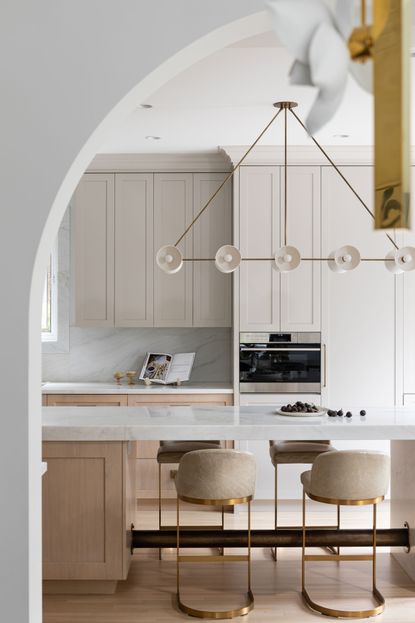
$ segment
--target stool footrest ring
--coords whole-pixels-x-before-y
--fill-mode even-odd
[[[303,587],[302,592],[303,599],[310,608],[324,615],[339,618],[365,618],[375,616],[380,614],[384,611],[385,605],[385,601],[383,596],[377,588],[374,588],[372,592],[374,598],[378,605],[374,608],[365,610],[343,610],[330,608],[316,603],[310,597],[306,589]]]
[[[193,608],[183,603],[180,598],[180,594],[176,593],[177,607],[183,612],[191,616],[204,619],[216,619],[216,620],[233,618],[239,616],[243,616],[249,613],[253,609],[254,603],[254,597],[252,592],[250,589],[246,594],[246,604],[240,608],[224,611],[218,611],[214,610],[210,611]]]

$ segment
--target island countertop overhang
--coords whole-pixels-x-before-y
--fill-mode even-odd
[[[272,406],[223,406],[125,407],[43,407],[42,412],[43,441],[107,441],[216,439],[229,440],[301,439],[308,440],[324,439],[339,440],[415,440],[415,407],[378,407],[366,408],[366,417],[359,416],[359,409],[351,410],[355,415],[351,418],[339,417],[331,418],[327,416],[300,418],[276,415]]]

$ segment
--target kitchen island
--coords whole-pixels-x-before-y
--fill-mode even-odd
[[[77,544],[79,559],[61,564],[59,538],[52,539],[45,533],[45,540],[49,548],[45,563],[46,577],[51,580],[89,581],[89,591],[93,582],[102,581],[115,590],[116,580],[127,577],[129,562],[128,553],[131,540],[131,523],[129,518],[133,515],[131,472],[128,468],[131,447],[137,440],[212,439],[234,440],[301,439],[391,440],[391,527],[401,528],[407,521],[410,528],[410,543],[415,535],[415,496],[413,485],[415,474],[415,411],[413,407],[367,408],[365,417],[358,416],[359,409],[351,409],[355,414],[352,418],[320,416],[298,418],[276,415],[274,408],[267,406],[236,407],[208,406],[202,407],[177,406],[165,407],[44,407],[43,415],[44,460],[48,461],[48,471],[44,478],[45,497],[49,500],[45,516],[47,522],[53,510],[54,516],[53,523],[49,521],[49,530],[59,527],[58,534],[65,531],[66,545],[65,555],[74,556],[74,547],[69,547],[70,536],[64,529],[72,529],[72,540]],[[111,575],[106,560],[105,540],[109,534],[106,522],[109,517],[113,522],[115,531],[119,536],[117,546],[120,554],[117,563],[118,575]],[[61,508],[66,498],[67,491],[71,491],[72,501],[67,507],[79,506],[82,522],[93,522],[83,529],[74,525],[75,515],[70,522]],[[415,556],[398,548],[393,555],[415,582]],[[82,538],[89,547],[88,560],[83,559]],[[53,498],[54,493],[60,496],[60,506]],[[120,517],[114,523],[116,511]]]

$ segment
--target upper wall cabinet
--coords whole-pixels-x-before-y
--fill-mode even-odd
[[[156,251],[164,245],[174,244],[193,219],[193,175],[180,173],[166,174],[155,174],[154,191],[154,247]],[[193,264],[185,261],[184,265],[178,273],[172,274],[166,274],[155,265],[154,272],[154,282],[155,326],[166,327],[181,327],[192,326],[192,294]],[[180,248],[185,258],[192,257],[192,231],[190,231],[181,243]]]
[[[160,270],[155,261],[155,253],[164,244],[174,244],[223,179],[223,174],[161,173],[119,173],[113,174],[85,174],[74,196],[75,252],[76,279],[75,283],[76,311],[75,323],[79,326],[110,327],[150,327],[230,326],[231,277],[218,272],[212,262],[185,262],[183,267],[177,274],[169,275]],[[231,241],[232,206],[229,186],[226,186],[179,245],[185,258],[213,257],[218,247]]]
[[[287,213],[286,234],[287,244],[297,247],[302,258],[317,258],[321,256],[321,220],[320,197],[320,167],[302,166],[288,167],[287,178]],[[320,294],[321,290],[321,262],[309,261],[302,261],[297,269],[291,272],[281,274],[281,331],[319,331],[321,326]],[[285,221],[285,211],[281,208],[281,247],[284,243]],[[281,171],[282,201],[284,196],[284,175]]]
[[[85,174],[78,186],[74,196],[74,229],[76,245],[75,254],[76,324],[80,326],[101,327],[114,326],[114,174]]]
[[[268,258],[274,255],[279,246],[280,234],[280,167],[262,167],[241,167],[240,172],[239,234],[240,240],[240,249],[243,257],[256,258]],[[240,331],[271,331],[280,329],[280,281],[278,272],[273,268],[271,261],[262,261],[242,262],[239,270],[240,280]]]
[[[126,174],[117,174],[115,180],[115,297],[114,301],[115,317],[115,326],[124,327],[144,327],[153,325],[153,274],[154,262],[153,239],[153,174],[144,174],[128,173]]]
[[[193,267],[193,326],[205,327],[210,326],[231,326],[231,275],[222,273],[216,268],[213,262],[194,262]],[[193,228],[193,258],[212,258],[223,244],[232,244],[232,215],[231,186],[228,182],[195,224]],[[224,174],[201,173],[194,175],[194,218],[221,184],[225,178]]]
[[[280,247],[284,245],[286,230],[287,244],[298,247],[302,257],[319,257],[321,252],[320,217],[320,172],[318,167],[289,167],[287,177],[287,223],[285,223],[283,169],[279,167],[255,166],[241,167],[240,177],[239,222],[240,247],[243,257],[256,258],[273,258]],[[317,262],[302,262],[299,268],[289,273],[278,273],[271,260],[243,262],[240,271],[240,331],[319,331],[321,326],[320,302],[321,292],[321,268]]]

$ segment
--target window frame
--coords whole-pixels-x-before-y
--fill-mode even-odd
[[[69,207],[63,218],[52,253],[52,278],[54,282],[52,290],[52,298],[51,302],[52,306],[51,331],[49,334],[41,330],[42,354],[69,353],[70,298],[70,211]]]

